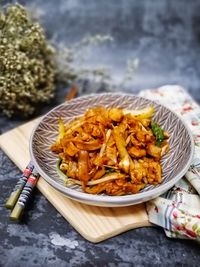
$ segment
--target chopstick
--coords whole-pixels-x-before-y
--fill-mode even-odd
[[[24,170],[21,176],[10,195],[5,204],[5,207],[12,210],[11,214],[10,215],[10,219],[16,221],[20,220],[20,219],[29,200],[31,196],[33,190],[36,185],[40,175],[35,168],[32,162],[29,162],[29,163]],[[78,87],[74,85],[72,86],[71,86],[66,97],[67,102],[68,101],[72,99],[77,95],[78,91]]]
[[[24,170],[21,177],[19,179],[10,196],[7,200],[5,204],[5,207],[12,210],[14,207],[24,187],[27,182],[28,178],[32,172],[34,167],[35,166],[31,163],[33,162],[29,162],[29,163]]]
[[[34,167],[32,172],[28,178],[26,183],[19,197],[17,202],[14,207],[10,215],[10,219],[13,220],[17,221],[20,220],[21,217],[28,202],[30,198],[34,188],[35,187],[40,176],[40,175]]]

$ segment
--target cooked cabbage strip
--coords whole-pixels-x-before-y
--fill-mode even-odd
[[[147,107],[142,109],[131,110],[123,109],[123,114],[125,115],[129,114],[134,117],[141,119],[147,119],[152,117],[154,112],[154,107],[152,106]]]
[[[116,144],[120,157],[121,161],[120,159],[119,165],[122,170],[124,170],[125,173],[129,173],[130,163],[131,160],[129,155],[126,149],[126,143],[122,136],[121,135],[117,127],[114,127],[113,132],[113,134]]]
[[[121,179],[125,179],[126,177],[126,175],[124,174],[113,172],[114,173],[110,173],[106,174],[102,177],[96,180],[92,180],[87,182],[87,186],[92,186],[107,182],[112,180]],[[66,177],[65,182],[65,184],[74,184],[83,185],[83,182],[79,180],[75,179],[69,178]]]
[[[62,138],[64,137],[65,131],[65,127],[63,121],[61,117],[60,116],[58,120],[59,124],[59,131],[58,129],[59,133],[56,141],[56,143],[59,143]]]
[[[103,144],[99,153],[99,157],[102,157],[106,149],[106,147],[108,143],[109,139],[111,135],[111,129],[109,129],[106,134],[106,139],[104,144]]]

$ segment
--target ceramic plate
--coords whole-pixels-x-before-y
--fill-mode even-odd
[[[144,98],[138,97],[133,95],[121,94],[109,94],[99,94],[80,97],[68,102],[66,102],[58,106],[46,114],[41,120],[34,130],[30,139],[30,152],[32,161],[42,177],[55,188],[71,199],[91,205],[112,207],[127,206],[147,201],[160,195],[172,187],[187,171],[190,165],[193,156],[194,146],[192,135],[183,121],[174,113],[167,108],[157,103]],[[162,166],[163,172],[162,179],[162,183],[155,186],[153,185],[148,185],[138,193],[124,196],[118,196],[96,195],[88,194],[83,192],[80,186],[75,185],[69,188],[65,186],[56,171],[56,167],[57,155],[51,152],[50,147],[55,141],[58,133],[58,117],[61,116],[66,124],[81,114],[85,113],[86,109],[98,106],[111,107],[119,107],[129,109],[140,109],[150,105],[154,105],[155,111],[153,118],[156,122],[160,124],[163,129],[169,133],[170,137],[169,139],[170,149],[169,153],[162,158]]]

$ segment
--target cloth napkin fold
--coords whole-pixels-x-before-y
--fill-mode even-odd
[[[152,89],[141,91],[139,96],[145,97],[163,104],[178,114],[185,121],[192,132],[195,144],[195,149],[193,161],[189,169],[183,178],[172,188],[167,192],[161,196],[146,203],[146,207],[149,219],[150,222],[163,227],[167,236],[173,238],[192,239],[200,242],[200,107],[183,87],[172,85],[167,85],[156,89]]]

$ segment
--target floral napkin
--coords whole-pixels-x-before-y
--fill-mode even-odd
[[[163,227],[167,236],[173,238],[177,238],[192,239],[200,241],[200,107],[187,92],[186,90],[179,86],[172,85],[168,85],[155,89],[151,89],[140,92],[139,96],[145,97],[163,104],[181,116],[191,130],[194,138],[195,146],[195,151],[193,161],[188,171],[182,179],[171,189],[163,195],[148,202],[146,206],[150,222]]]

